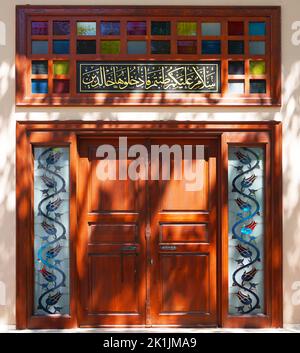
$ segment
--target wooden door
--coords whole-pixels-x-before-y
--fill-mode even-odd
[[[217,326],[216,290],[216,254],[217,218],[216,165],[217,150],[215,142],[209,140],[189,139],[182,139],[158,140],[153,140],[151,144],[181,145],[183,151],[183,145],[203,145],[204,154],[199,161],[198,183],[191,188],[191,184],[186,177],[181,180],[165,180],[151,181],[150,191],[151,253],[151,278],[150,299],[151,325],[205,326]],[[171,162],[171,175],[174,175],[176,168],[181,167]],[[194,153],[191,164],[194,169],[196,160]]]
[[[78,223],[78,264],[80,301],[79,306],[79,322],[81,326],[122,325],[150,325],[209,326],[216,325],[217,319],[216,296],[216,244],[217,222],[216,163],[217,150],[215,140],[174,138],[158,139],[151,138],[137,139],[128,139],[128,146],[138,143],[144,145],[148,151],[148,180],[126,180],[102,181],[98,179],[97,168],[100,159],[96,157],[96,150],[99,145],[108,144],[114,145],[117,151],[116,161],[119,161],[118,139],[98,139],[80,139],[79,146]],[[176,165],[171,154],[170,163],[171,180],[151,180],[151,168],[158,168],[160,177],[163,172],[160,160],[151,160],[150,152],[152,145],[179,145],[205,145],[205,152],[200,163],[201,185],[197,190],[187,191],[187,180],[173,180]],[[127,158],[124,162],[127,166],[131,161]],[[191,165],[195,167],[195,154]]]
[[[96,150],[99,145],[107,144],[115,146],[118,156],[118,139],[79,140],[79,186],[78,223],[79,227],[78,238],[78,255],[79,289],[80,300],[79,307],[79,322],[81,326],[114,325],[144,325],[145,321],[146,282],[145,277],[146,270],[145,255],[146,251],[145,232],[145,181],[119,180],[100,181],[98,177],[98,168],[100,160],[96,155]],[[121,160],[127,165],[129,160]],[[137,141],[128,141],[128,143],[137,143]],[[117,162],[115,171],[119,171]]]

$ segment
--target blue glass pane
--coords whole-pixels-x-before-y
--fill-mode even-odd
[[[265,42],[263,41],[250,41],[249,44],[249,53],[252,55],[265,55]]]
[[[32,54],[48,54],[48,41],[34,41],[33,39],[32,44]]]
[[[128,49],[128,54],[146,54],[147,50],[147,45],[146,41],[128,41],[127,46],[128,46],[127,51]]]
[[[245,72],[244,61],[229,61],[229,65],[228,70],[229,75],[243,75]]]
[[[32,61],[32,74],[48,74],[48,61]]]
[[[35,147],[34,150],[34,281],[35,285],[34,296],[34,315],[64,315],[69,314],[69,297],[70,293],[69,278],[69,219],[70,215],[69,208],[69,149],[66,147],[59,148],[51,147]]]
[[[264,213],[264,180],[265,166],[264,149],[260,147],[242,147],[230,146],[228,152],[229,156],[228,167],[228,202],[229,208],[228,212],[229,222],[228,245],[229,289],[229,311],[230,315],[256,315],[264,313],[264,237],[265,233],[264,224],[265,220]]]
[[[255,94],[265,94],[266,92],[266,81],[264,80],[250,80],[250,93]]]
[[[46,94],[48,93],[48,80],[44,79],[45,80],[37,80],[33,79],[31,82],[31,90],[33,94],[39,94],[37,93]]]
[[[231,54],[244,54],[244,41],[237,41],[231,40],[229,41],[228,42],[228,53]]]
[[[249,35],[254,36],[262,36],[266,35],[266,23],[264,22],[250,22],[249,25]]]
[[[202,36],[220,36],[221,34],[221,24],[219,23],[202,23],[201,28]]]
[[[56,54],[69,54],[69,40],[54,40],[53,43],[53,53]]]
[[[228,89],[229,93],[234,94],[243,94],[245,89],[245,84],[243,80],[233,80],[228,82]]]
[[[101,33],[101,35],[120,35],[120,22],[116,21],[102,21],[100,25]]]
[[[203,40],[202,43],[202,54],[221,54],[221,41],[217,40]]]

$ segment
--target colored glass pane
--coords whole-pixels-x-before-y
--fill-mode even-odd
[[[70,51],[69,44],[69,40],[54,40],[53,43],[53,53],[56,54],[69,54],[69,49]]]
[[[228,66],[228,71],[229,75],[243,75],[245,72],[245,68],[244,61],[229,61]]]
[[[221,24],[219,23],[202,23],[201,26],[201,30],[202,36],[220,36],[221,34]]]
[[[70,81],[66,79],[54,79],[53,82],[53,92],[56,93],[69,93]]]
[[[177,34],[181,36],[193,36],[197,35],[197,23],[195,22],[178,22],[177,25]]]
[[[142,54],[146,54],[147,52],[147,45],[146,41],[128,41],[127,44],[127,48],[128,54],[136,54],[134,55]]]
[[[197,52],[197,42],[195,41],[177,41],[177,50],[178,54],[196,54]]]
[[[250,80],[250,93],[253,94],[265,94],[266,92],[266,81],[264,80]]]
[[[100,46],[100,50],[101,54],[119,54],[120,52],[120,41],[118,40],[112,40],[110,41],[101,41]]]
[[[77,35],[82,36],[92,36],[96,35],[96,22],[77,22]]]
[[[48,41],[39,41],[33,40],[32,43],[32,54],[48,54]]]
[[[146,35],[147,30],[146,26],[146,22],[142,21],[130,21],[128,22],[127,23],[127,34],[130,35]]]
[[[228,89],[229,93],[234,94],[243,94],[245,91],[245,84],[243,80],[230,80],[228,83]]]
[[[77,40],[77,54],[96,54],[96,41],[94,40]]]
[[[250,61],[250,74],[253,75],[264,75],[266,72],[266,65],[265,61]]]
[[[48,74],[48,61],[32,61],[32,74]]]
[[[153,41],[151,41],[151,53],[154,54],[170,54],[170,41],[166,41],[162,40],[163,41],[155,40]]]
[[[151,34],[154,35],[170,35],[171,33],[171,26],[170,22],[164,21],[152,21],[151,24]]]
[[[69,73],[69,61],[54,61],[54,75],[68,75]]]
[[[265,55],[265,41],[250,41],[249,44],[249,51],[250,55]]]
[[[228,43],[228,53],[231,54],[244,54],[244,41],[233,40],[229,40]]]
[[[31,34],[34,35],[48,35],[48,22],[42,21],[35,21],[31,23]]]
[[[100,25],[101,35],[120,35],[120,22],[118,21],[102,21]]]
[[[203,40],[202,43],[202,54],[221,54],[221,41],[217,40]]]
[[[44,94],[48,93],[48,80],[45,80],[47,79],[41,80],[33,79],[31,82],[31,92],[34,94]]]
[[[68,21],[54,21],[53,24],[53,35],[69,35],[70,33],[70,22]]]
[[[265,36],[266,34],[266,23],[264,22],[250,22],[249,25],[249,35],[254,36]]]
[[[231,22],[228,22],[228,35],[243,35],[244,33],[244,22],[233,21],[229,21]]]

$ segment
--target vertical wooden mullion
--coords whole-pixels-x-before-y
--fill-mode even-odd
[[[70,43],[69,67],[70,85],[70,93],[71,97],[75,96],[76,94],[76,54],[77,56],[76,49],[76,45],[77,41],[76,36],[77,35],[76,30],[76,21],[74,17],[70,17],[70,33],[69,37]]]
[[[126,55],[127,53],[127,22],[125,18],[123,16],[121,20],[120,18],[120,39],[121,51],[121,55]]]
[[[176,19],[173,18],[170,20],[171,24],[171,55],[176,55],[177,53],[177,23]]]

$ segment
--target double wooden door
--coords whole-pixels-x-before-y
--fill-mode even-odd
[[[127,151],[119,148],[119,137],[111,138],[83,138],[79,140],[78,221],[77,263],[79,283],[79,322],[81,326],[154,325],[203,326],[217,326],[217,268],[216,264],[217,236],[217,146],[215,138],[185,138],[181,136],[160,138],[151,137],[139,138],[127,138],[127,148],[141,144],[147,153],[143,168],[136,158],[126,157]],[[180,167],[171,152],[169,164],[170,180],[163,180],[162,174],[167,179],[168,169],[162,170],[167,165],[159,158],[151,158],[152,145],[168,147],[182,152],[183,162]],[[193,148],[192,159],[184,163],[184,146],[204,146],[204,153],[196,166],[197,159]],[[107,160],[108,154],[101,158],[97,153],[97,148],[103,145],[114,147],[115,156]],[[140,177],[133,180],[127,176],[127,180],[119,180],[125,169],[132,174],[135,168]],[[195,176],[184,172],[188,165],[193,172],[197,171],[198,185],[190,177]],[[109,172],[113,173],[115,167],[116,180],[105,180]],[[179,176],[174,177],[180,168],[182,173],[181,181]]]

